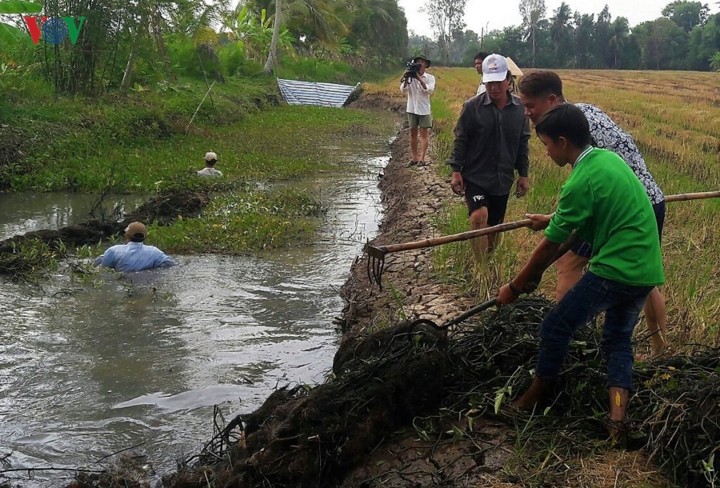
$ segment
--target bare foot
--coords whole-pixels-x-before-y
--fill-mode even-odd
[[[626,442],[627,433],[627,429],[625,423],[621,421],[608,420],[607,429],[610,439],[609,439],[612,444],[621,444]]]

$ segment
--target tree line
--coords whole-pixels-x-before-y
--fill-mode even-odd
[[[51,82],[57,92],[95,94],[115,90],[125,91],[173,81],[179,76],[192,76],[221,81],[227,76],[250,76],[263,74],[263,67],[275,74],[280,59],[294,77],[323,76],[323,69],[330,74],[397,67],[407,54],[408,37],[405,13],[394,0],[241,0],[237,5],[231,0],[0,0],[0,82],[11,77],[42,77]],[[69,26],[78,30],[70,41],[51,42],[53,38],[63,38],[64,18],[72,18]],[[27,15],[35,16],[38,28],[34,40],[25,19]],[[43,16],[56,19],[49,23],[42,20]]]
[[[578,68],[688,70],[720,70],[720,14],[709,15],[709,5],[696,1],[677,0],[666,5],[660,18],[631,27],[625,17],[613,18],[607,5],[598,14],[588,14],[573,10],[565,1],[548,16],[544,0],[521,0],[519,8],[523,21],[521,25],[480,33],[465,29],[463,21],[465,1],[451,0],[426,0],[425,10],[430,16],[435,38],[413,35],[409,38],[411,52],[425,52],[447,65],[471,65],[474,54],[480,51],[505,53],[524,66],[555,68]]]
[[[598,15],[573,12],[565,2],[547,17],[544,0],[520,0],[521,25],[479,34],[467,29],[463,19],[467,0],[426,0],[421,9],[430,19],[435,38],[408,35],[406,15],[396,0],[241,0],[236,4],[234,0],[0,0],[0,84],[16,78],[48,80],[57,93],[97,94],[112,91],[141,90],[188,76],[221,81],[228,76],[256,76],[264,72],[293,78],[353,82],[371,70],[397,69],[409,56],[421,52],[446,65],[470,65],[474,54],[480,50],[506,53],[522,65],[561,68],[672,69],[720,70],[720,14],[710,15],[708,5],[695,1],[678,0],[668,4],[658,19],[631,27],[624,17],[613,18],[606,6]],[[54,38],[66,38],[61,42],[48,42]]]

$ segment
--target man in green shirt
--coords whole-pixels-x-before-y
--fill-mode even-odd
[[[613,152],[592,147],[588,122],[581,110],[573,105],[565,104],[554,107],[543,115],[536,125],[536,131],[552,160],[561,167],[570,164],[573,168],[561,191],[555,215],[527,215],[533,222],[533,230],[545,229],[545,237],[518,275],[499,290],[498,301],[502,304],[512,303],[521,293],[533,291],[548,266],[568,249],[568,242],[576,236],[592,244],[593,252],[589,262],[589,270],[545,318],[541,326],[541,341],[536,374],[529,389],[513,402],[514,407],[527,410],[532,409],[549,383],[560,374],[570,339],[576,330],[601,312],[606,312],[601,346],[607,365],[607,381],[610,403],[610,434],[616,438],[621,432],[632,383],[632,367],[633,359],[631,336],[646,298],[652,288],[663,283],[664,278],[657,226],[650,201],[641,183],[624,161]]]

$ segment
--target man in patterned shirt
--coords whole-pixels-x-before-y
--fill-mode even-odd
[[[583,112],[589,123],[593,146],[610,150],[622,157],[644,186],[655,213],[660,237],[661,237],[665,213],[665,202],[663,193],[648,170],[644,160],[630,135],[622,129],[606,114],[596,106],[582,103],[574,104]],[[537,71],[524,76],[519,85],[519,94],[527,115],[535,123],[552,107],[566,103],[562,90],[562,79],[553,71]],[[558,275],[556,298],[558,303],[579,280],[592,254],[593,249],[590,243],[583,242],[577,244],[567,253],[555,263]],[[650,294],[644,308],[648,329],[650,334],[653,356],[662,353],[665,347],[666,319],[665,300],[656,287]]]

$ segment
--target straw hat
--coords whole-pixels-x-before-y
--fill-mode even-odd
[[[513,76],[523,76],[523,72],[522,71],[517,65],[510,57],[506,57],[507,64],[509,70]]]

